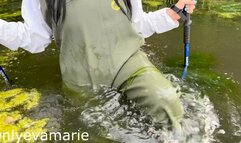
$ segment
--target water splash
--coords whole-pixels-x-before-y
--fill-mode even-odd
[[[173,85],[181,89],[182,93],[181,97],[181,101],[184,107],[185,113],[184,117],[181,123],[182,130],[179,132],[177,132],[171,128],[171,125],[162,125],[153,122],[152,118],[144,115],[135,105],[135,103],[130,101],[126,101],[122,95],[116,92],[116,90],[106,88],[103,94],[96,95],[87,101],[84,106],[83,110],[78,117],[79,121],[86,125],[89,130],[98,130],[98,136],[110,139],[114,141],[121,142],[133,143],[137,142],[139,143],[162,142],[166,143],[173,142],[187,143],[198,142],[202,142],[206,143],[215,141],[214,133],[219,126],[219,122],[217,114],[215,112],[214,107],[207,96],[203,95],[198,91],[192,88],[191,88],[182,81],[172,75],[166,75],[167,78],[172,81]]]

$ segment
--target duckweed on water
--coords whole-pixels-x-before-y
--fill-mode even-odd
[[[34,134],[35,135],[40,134],[47,131],[44,128],[47,123],[48,119],[34,120],[31,119],[25,116],[25,112],[37,106],[40,98],[40,94],[37,90],[32,90],[28,91],[23,89],[17,88],[18,89],[13,89],[8,91],[4,91],[0,92],[0,136],[0,141],[4,142],[4,143],[16,141],[17,139],[17,135],[28,133]],[[34,138],[32,135],[30,139],[28,142],[34,142]],[[3,136],[4,133],[8,133],[8,136]]]

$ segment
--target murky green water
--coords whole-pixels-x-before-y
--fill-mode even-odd
[[[241,24],[237,22],[234,24],[221,19],[208,16],[194,16],[192,25],[190,66],[188,76],[185,82],[179,79],[182,69],[181,65],[183,52],[182,35],[182,27],[173,31],[159,35],[155,35],[147,40],[147,45],[143,48],[148,54],[157,67],[166,74],[167,78],[171,80],[175,86],[180,87],[183,93],[181,97],[182,102],[185,109],[185,114],[182,124],[183,131],[178,134],[171,129],[169,125],[161,126],[155,123],[136,109],[135,104],[125,100],[125,98],[114,90],[103,88],[103,90],[98,92],[92,92],[85,89],[74,95],[63,91],[62,86],[58,62],[58,50],[52,45],[43,53],[33,55],[21,50],[14,54],[1,46],[0,51],[1,56],[8,55],[9,59],[2,61],[7,73],[14,82],[15,86],[29,89],[35,88],[42,93],[41,101],[38,107],[26,114],[32,118],[43,118],[48,117],[50,120],[46,128],[50,131],[76,131],[81,128],[81,131],[89,131],[91,143],[123,142],[132,143],[138,142],[143,143],[166,142],[174,142],[176,141],[194,143],[192,142],[220,142],[224,143],[228,142],[237,143],[241,142],[241,96],[240,92],[241,74],[241,40]],[[1,79],[0,84],[2,90],[4,87],[4,83]]]
[[[214,17],[201,15],[202,16],[193,16],[193,21],[191,33],[190,66],[187,81],[189,85],[195,84],[196,90],[209,97],[209,98],[214,105],[215,111],[219,117],[219,120],[221,125],[219,129],[225,129],[225,134],[214,134],[217,142],[241,142],[240,132],[241,130],[240,126],[241,122],[240,120],[241,114],[241,96],[240,92],[241,74],[241,68],[240,64],[241,60],[241,33],[240,29],[241,29],[240,21],[231,21],[220,19]],[[168,72],[175,73],[179,78],[183,69],[175,67],[181,67],[183,54],[182,33],[182,27],[173,31],[160,35],[156,35],[147,40],[147,49],[152,56],[152,60],[159,64],[163,72]],[[224,76],[222,78],[220,81],[220,76]],[[167,68],[165,65],[171,66]]]

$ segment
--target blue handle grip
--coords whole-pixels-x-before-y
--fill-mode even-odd
[[[191,26],[190,14],[185,11],[184,10],[184,14],[187,18],[186,22],[185,20],[184,23],[184,69],[182,75],[182,77],[180,78],[185,79],[187,74],[187,69],[189,65],[189,52],[190,36],[190,24]]]

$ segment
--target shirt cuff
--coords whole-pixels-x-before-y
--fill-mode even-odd
[[[153,20],[153,24],[154,30],[156,33],[161,33],[172,30],[173,29],[178,27],[179,26],[179,22],[175,20],[173,20],[167,13],[167,9],[169,8],[165,8],[158,10],[152,13],[156,16],[152,16],[156,18]]]
[[[169,24],[173,26],[173,28],[177,28],[179,25],[179,21],[175,20],[173,20],[167,13],[167,9],[169,8],[163,8],[165,9],[161,9],[163,10],[165,14],[164,13],[166,20],[167,20]]]

